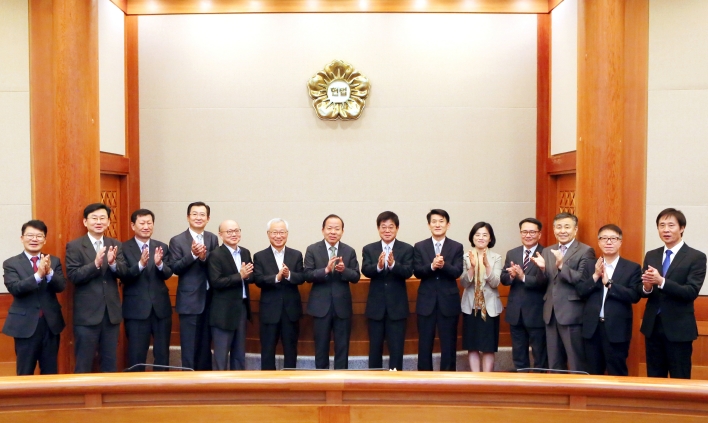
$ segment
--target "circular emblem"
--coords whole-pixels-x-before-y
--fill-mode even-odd
[[[368,95],[370,88],[368,79],[346,62],[339,60],[334,60],[311,78],[308,82],[308,90],[313,102],[313,106],[319,118],[326,120],[354,120],[360,116],[365,106],[365,100]]]

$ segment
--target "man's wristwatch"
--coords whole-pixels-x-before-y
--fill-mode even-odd
[[[609,289],[610,287],[613,282],[613,280],[612,279],[608,279],[608,280],[606,285]]]

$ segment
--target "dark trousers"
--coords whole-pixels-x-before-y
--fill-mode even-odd
[[[585,356],[582,333],[582,324],[564,325],[558,323],[553,312],[550,323],[546,325],[546,336],[549,365],[551,369],[561,370],[586,371]]]
[[[389,369],[393,369],[402,370],[406,327],[407,319],[392,320],[387,312],[385,312],[384,318],[380,320],[368,319],[368,329],[370,342],[369,347],[369,368],[382,368],[383,364],[383,354],[384,340],[385,338],[389,352]]]
[[[606,370],[608,375],[623,376],[628,376],[628,368],[626,362],[629,352],[630,342],[624,342],[614,343],[610,342],[607,336],[606,323],[600,321],[593,335],[590,339],[584,339],[584,345],[587,369],[588,373],[596,375],[604,375]]]
[[[682,342],[671,342],[666,337],[660,315],[656,315],[652,336],[645,337],[646,358],[647,366],[647,376],[652,377],[666,377],[687,379],[691,379],[691,371],[692,341]]]
[[[57,357],[60,340],[60,334],[54,335],[48,327],[45,317],[43,316],[39,318],[37,327],[33,335],[28,338],[14,338],[14,342],[16,355],[16,371],[18,376],[23,375],[30,375],[34,374],[35,366],[39,363],[41,374],[58,374]]]
[[[524,326],[521,317],[519,320],[521,324],[517,325],[510,325],[510,333],[512,345],[512,357],[514,365],[516,369],[531,368],[529,356],[529,346],[531,347],[533,358],[533,367],[538,368],[548,368],[548,359],[546,347],[546,336],[545,327],[536,328]]]
[[[299,335],[299,320],[291,321],[288,317],[284,310],[281,314],[279,323],[267,324],[261,321],[260,328],[261,356],[261,370],[276,370],[275,357],[278,340],[281,339],[283,348],[284,358],[284,368],[296,368],[297,362],[297,346]]]
[[[211,335],[208,323],[208,307],[202,314],[179,314],[180,330],[180,341],[182,362],[182,366],[188,368],[195,370],[212,370]]]
[[[128,347],[128,367],[138,364],[145,364],[150,343],[151,337],[153,338],[153,345],[154,365],[169,366],[169,348],[172,323],[171,315],[160,320],[156,315],[154,309],[152,309],[147,319],[125,319],[125,325]],[[132,371],[145,371],[145,366],[140,366]],[[163,371],[168,369],[154,367],[153,371]]]
[[[348,357],[351,328],[351,318],[341,318],[336,315],[332,305],[326,316],[322,317],[313,317],[314,323],[315,363],[317,369],[329,369],[329,346],[332,333],[334,333],[334,348],[335,352],[334,361],[334,369],[348,369]]]
[[[245,370],[246,318],[246,313],[242,312],[238,322],[236,330],[227,330],[212,326],[211,329],[212,338],[214,345],[214,358],[215,370]]]
[[[92,371],[94,357],[97,350],[100,358],[100,372],[117,372],[117,349],[120,324],[112,324],[109,318],[107,308],[101,323],[89,326],[74,325],[75,357],[75,368],[74,373],[88,373]]]
[[[440,341],[441,353],[440,371],[456,371],[456,363],[457,327],[458,327],[459,315],[453,316],[446,316],[442,314],[437,304],[430,316],[417,315],[417,325],[419,334],[418,357],[418,371],[433,371],[432,355],[436,328],[437,326],[438,336]]]

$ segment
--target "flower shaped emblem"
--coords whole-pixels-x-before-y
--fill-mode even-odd
[[[308,89],[313,102],[313,106],[319,118],[326,120],[356,120],[361,114],[365,105],[365,100],[371,87],[368,79],[346,62],[339,60],[334,60],[326,66],[308,81]]]

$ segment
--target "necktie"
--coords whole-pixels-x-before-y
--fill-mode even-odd
[[[331,259],[335,257],[336,257],[336,248],[333,246],[332,245],[329,249],[330,252],[329,257]]]
[[[141,249],[141,252],[146,251],[144,250],[148,249],[148,244],[146,243],[145,245],[144,243]]]
[[[388,261],[390,250],[390,246],[387,245],[385,248],[385,268],[388,269],[389,265],[388,266]]]
[[[663,262],[662,267],[662,276],[666,276],[668,270],[671,262],[670,258],[672,253],[674,253],[670,250],[666,250],[666,256]]]
[[[525,249],[525,254],[522,267],[523,270],[526,271],[530,262],[530,253],[531,251],[527,249],[526,251]]]
[[[37,272],[38,268],[37,263],[39,259],[38,255],[37,257],[31,257],[30,261],[31,260],[34,272]],[[43,315],[43,311],[40,307],[39,315],[40,319]]]
[[[566,254],[568,247],[564,245],[562,245],[561,244],[560,249],[562,256],[564,256]]]
[[[36,272],[37,272],[38,268],[37,263],[39,259],[39,257],[31,257],[30,261],[32,262],[33,271]]]
[[[197,243],[202,244],[204,244],[203,239],[203,234],[197,234]]]
[[[97,253],[101,247],[101,241],[95,241],[94,244],[94,246]]]
[[[436,255],[439,255],[441,252],[441,245],[438,241],[435,245],[435,249]]]

